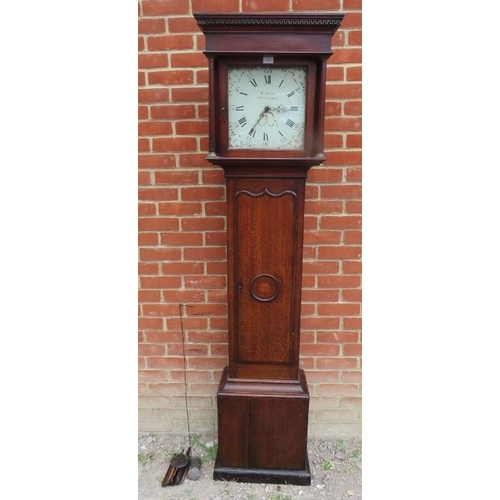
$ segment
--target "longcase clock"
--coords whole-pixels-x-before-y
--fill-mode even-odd
[[[209,63],[209,144],[208,161],[223,168],[226,176],[228,236],[229,365],[224,369],[217,393],[218,421],[218,454],[214,469],[214,479],[308,485],[311,481],[307,452],[309,393],[304,371],[299,368],[300,320],[305,186],[308,169],[325,161],[323,152],[326,61],[331,55],[332,38],[343,18],[343,13],[308,12],[251,14],[194,13],[195,17],[206,38],[206,53]]]

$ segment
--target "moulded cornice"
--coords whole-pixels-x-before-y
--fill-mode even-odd
[[[202,30],[218,28],[225,28],[233,26],[241,27],[245,26],[252,27],[271,27],[279,29],[287,28],[310,27],[322,27],[331,28],[335,30],[339,27],[344,15],[336,13],[334,14],[326,12],[305,12],[291,13],[276,12],[272,13],[193,13],[194,16]]]

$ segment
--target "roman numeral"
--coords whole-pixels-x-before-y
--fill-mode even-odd
[[[253,128],[251,128],[249,132],[249,135],[253,137],[255,137],[256,133],[256,130]]]
[[[287,94],[288,97],[290,97],[295,94],[296,91],[295,90]]]
[[[268,141],[269,139],[268,134],[264,132],[263,135],[263,141]]]
[[[238,92],[242,95],[248,96],[247,95],[249,94],[242,92]]]
[[[239,124],[243,127],[246,125],[247,121],[246,117],[242,117],[242,118],[238,120]]]
[[[236,107],[236,111],[243,111],[244,109],[243,110],[244,106],[242,104],[241,106],[238,106]]]
[[[255,88],[257,85],[257,83],[255,79],[254,78],[250,78],[250,82]]]
[[[281,136],[284,137],[283,133],[280,131],[278,131]]]
[[[287,125],[292,128],[295,124],[295,122],[290,119],[288,119],[286,123],[286,125]]]
[[[291,106],[291,111],[298,111],[298,106]]]
[[[266,85],[267,84],[271,84],[271,75],[264,75]]]
[[[284,82],[284,78],[279,85],[278,87],[281,87]]]

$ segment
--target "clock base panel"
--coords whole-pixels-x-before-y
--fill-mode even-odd
[[[308,485],[311,479],[307,454],[307,442],[309,395],[304,371],[300,370],[297,380],[249,379],[230,379],[228,366],[222,376],[217,395],[218,419],[218,455],[214,470],[214,479],[266,483]]]

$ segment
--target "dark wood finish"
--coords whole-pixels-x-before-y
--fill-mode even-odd
[[[206,55],[209,61],[209,149],[207,160],[224,169],[227,189],[228,252],[229,362],[223,373],[217,393],[218,415],[218,455],[214,470],[214,479],[308,485],[311,481],[307,452],[309,393],[304,371],[299,368],[300,320],[305,184],[308,169],[323,162],[324,108],[327,58],[332,54],[331,41],[343,18],[343,14],[318,12],[254,14],[194,13],[195,17],[206,38]],[[229,75],[249,67],[264,68],[266,64],[288,74],[300,74],[301,110],[300,123],[306,123],[303,136],[286,149],[258,149],[244,141],[245,147],[229,147]],[[251,102],[252,121],[271,110],[281,112],[270,100],[264,90]],[[259,103],[267,99],[267,107],[255,110]],[[237,107],[235,97],[233,82],[232,105]]]
[[[218,397],[218,426],[223,429],[222,438],[218,445],[218,459],[223,464],[234,467],[244,467],[249,466],[248,459],[249,426],[250,410],[250,399],[243,397],[228,397],[220,391]]]
[[[227,181],[228,227],[228,244],[232,251],[228,255],[229,277],[229,338],[230,376],[236,378],[297,379],[299,362],[300,300],[302,269],[304,178],[263,177],[229,177]],[[259,293],[259,284],[264,289]]]
[[[275,380],[233,379],[229,378],[229,367],[225,368],[218,391],[218,426],[221,431],[219,437],[217,462],[214,471],[214,479],[235,479],[243,475],[246,479],[258,482],[272,482],[277,474],[291,484],[310,484],[310,476],[307,458],[307,427],[309,404],[309,395],[304,371],[300,370],[297,380]],[[250,469],[266,470],[267,481],[258,474]]]
[[[217,56],[234,54],[238,55],[271,54],[281,54],[298,55],[296,54],[331,56],[331,39],[341,24],[344,14],[327,12],[270,13],[247,13],[243,14],[225,13],[194,13],[195,18],[206,37],[206,55],[213,54]]]
[[[250,467],[261,468],[302,470],[305,466],[305,459],[308,449],[303,447],[307,437],[307,423],[308,399],[286,399],[281,396],[277,398],[252,398],[250,411],[251,417],[249,422],[250,428],[249,432],[253,439],[249,440],[248,459]],[[292,420],[292,425],[288,424],[288,420]]]

